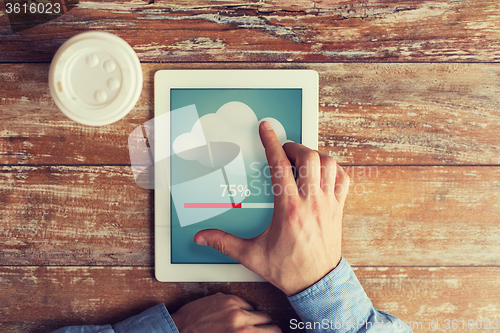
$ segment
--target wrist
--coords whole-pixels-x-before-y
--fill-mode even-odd
[[[306,290],[320,281],[331,272],[340,264],[342,257],[340,256],[334,260],[334,264],[329,265],[325,265],[326,269],[321,270],[317,270],[318,273],[313,275],[307,276],[300,276],[304,279],[297,279],[300,281],[290,281],[288,276],[287,283],[280,285],[282,286],[278,288],[283,291],[287,297],[290,297],[298,294]]]

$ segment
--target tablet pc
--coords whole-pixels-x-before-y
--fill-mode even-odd
[[[243,238],[255,237],[267,229],[273,213],[273,192],[269,170],[258,132],[259,123],[263,120],[269,120],[282,144],[288,140],[301,143],[313,149],[318,149],[318,74],[311,70],[161,70],[156,72],[154,85],[155,97],[154,145],[155,163],[155,275],[158,280],[164,282],[240,282],[263,281],[261,277],[230,258],[210,247],[197,245],[192,238],[200,229],[217,228]]]

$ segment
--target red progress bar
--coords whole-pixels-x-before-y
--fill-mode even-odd
[[[184,203],[184,208],[241,208],[241,203],[236,203],[238,204],[232,203]]]

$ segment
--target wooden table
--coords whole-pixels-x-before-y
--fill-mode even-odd
[[[63,16],[30,29],[13,33],[2,2],[0,6],[0,332],[49,332],[65,325],[114,323],[163,301],[172,312],[191,300],[221,291],[241,296],[260,310],[268,312],[286,333],[290,331],[289,320],[297,317],[283,295],[268,283],[159,283],[153,277],[153,192],[135,186],[127,146],[127,135],[137,126],[153,117],[153,74],[161,68],[304,68],[317,70],[320,77],[320,150],[333,156],[349,171],[352,181],[345,209],[343,255],[351,264],[375,306],[412,324],[415,332],[467,332],[468,319],[500,319],[500,4],[497,0],[429,1],[366,0],[284,1],[188,1],[84,0]],[[138,104],[126,118],[112,125],[97,128],[80,125],[66,118],[57,108],[49,95],[48,76],[50,61],[58,47],[71,36],[89,30],[109,31],[125,39],[138,54],[144,73],[144,87]],[[444,330],[445,320],[458,320],[458,329]],[[439,330],[429,329],[429,322],[439,321]]]

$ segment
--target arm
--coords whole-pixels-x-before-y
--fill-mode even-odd
[[[270,282],[286,294],[301,317],[305,321],[320,321],[324,319],[335,321],[363,321],[368,329],[375,328],[373,324],[388,321],[400,322],[394,317],[375,310],[348,264],[341,259],[342,213],[350,181],[347,175],[333,158],[296,143],[287,143],[282,146],[268,122],[261,122],[259,129],[260,135],[267,157],[273,186],[280,189],[274,197],[274,213],[268,229],[253,239],[242,239],[219,230],[204,230],[197,233],[194,239],[197,244],[210,246],[235,259]],[[311,329],[310,332],[359,332],[367,331],[362,325],[351,330]],[[297,180],[293,176],[292,165],[296,168]]]
[[[140,314],[115,325],[95,326],[75,326],[63,328],[52,333],[180,333],[188,332],[193,333],[247,332],[252,333],[280,333],[281,331],[277,326],[272,324],[270,316],[264,313],[257,311],[247,302],[236,296],[219,293],[193,301],[187,304],[170,316],[164,304],[158,305]]]
[[[58,330],[52,333],[179,333],[173,321],[164,304],[160,304],[126,320],[114,325],[95,326],[91,325],[83,326],[76,326],[66,327]]]
[[[383,332],[406,333],[412,332],[410,328],[398,318],[375,309],[356,277],[352,269],[345,259],[341,259],[338,266],[317,283],[299,294],[289,297],[290,302],[300,317],[302,321],[290,321],[290,329],[303,328],[310,332],[371,332],[380,331],[383,327]]]

